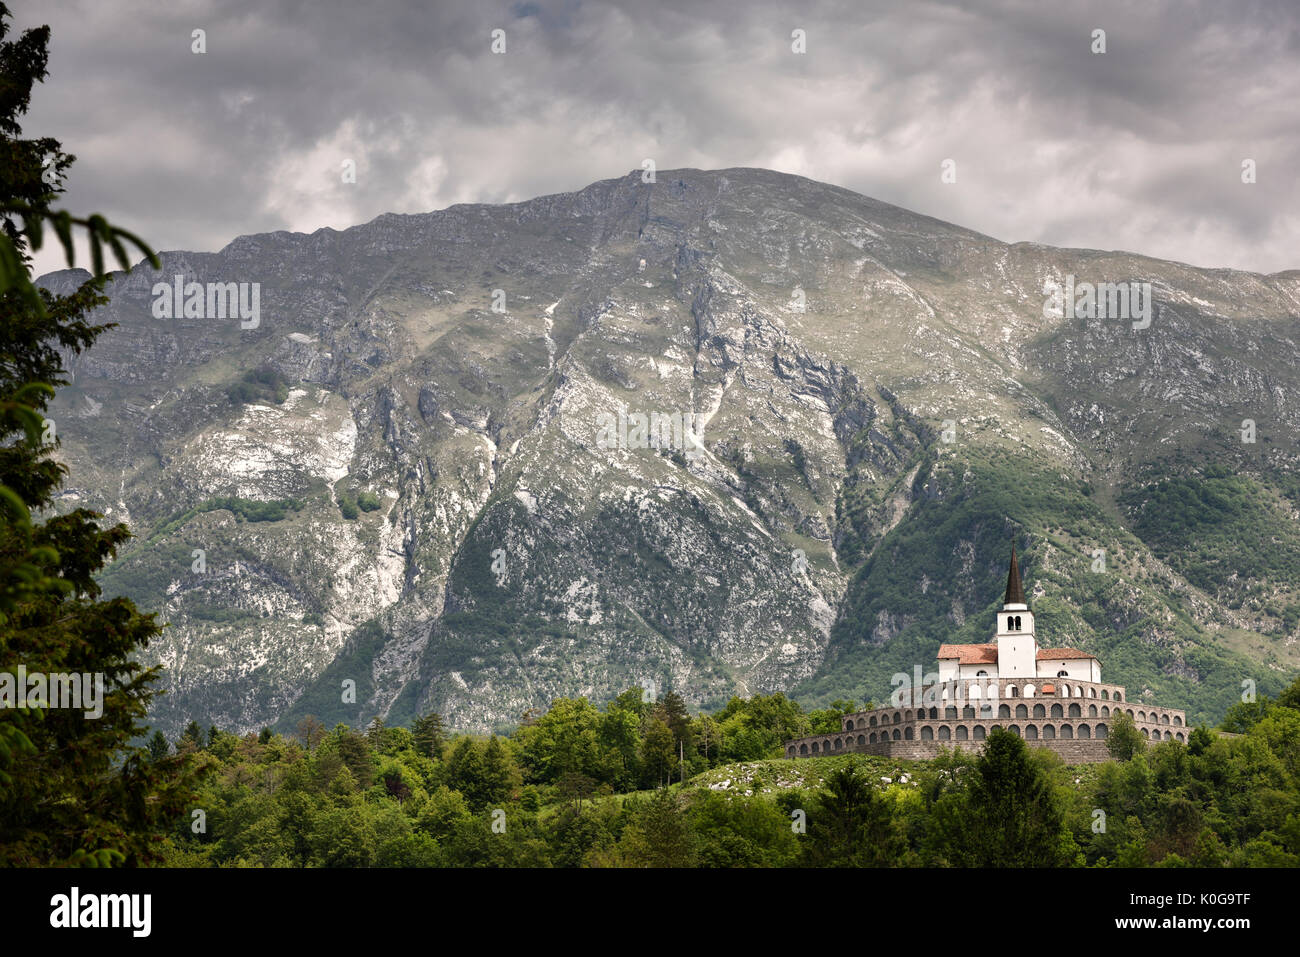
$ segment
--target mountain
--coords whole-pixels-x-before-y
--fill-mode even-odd
[[[639,173],[520,203],[381,217],[348,230],[242,236],[217,253],[162,253],[163,269],[114,276],[97,319],[119,324],[76,361],[52,413],[71,474],[63,505],[96,507],[137,534],[102,580],[171,624],[149,653],[167,666],[169,688],[156,717],[170,731],[192,718],[237,730],[292,725],[308,711],[328,722],[404,721],[431,708],[464,729],[508,726],[558,696],[610,697],[632,684],[677,689],[695,706],[781,689],[810,704],[887,696],[892,673],[932,668],[939,643],[988,640],[1013,539],[1045,645],[1093,649],[1109,679],[1198,719],[1217,719],[1249,682],[1275,694],[1300,661],[1298,271],[1268,275],[1200,268],[1124,253],[1006,243],[841,189],[773,171],[664,171],[649,185]],[[1076,318],[1047,306],[1049,283],[1150,283],[1150,320]],[[175,276],[184,282],[258,284],[257,322],[219,316],[202,295],[190,317],[164,318]],[[655,415],[665,446],[640,448],[637,414]],[[86,277],[75,269],[42,277],[45,287],[64,291]]]

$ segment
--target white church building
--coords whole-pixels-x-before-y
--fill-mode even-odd
[[[1090,682],[1101,682],[1100,661],[1093,655],[1072,648],[1039,648],[1036,638],[1034,617],[1025,600],[1015,552],[1013,545],[1004,604],[997,614],[995,642],[976,644],[942,644],[937,654],[940,683],[979,678],[1036,680],[1066,678]]]

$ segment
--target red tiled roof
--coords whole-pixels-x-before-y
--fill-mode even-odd
[[[1081,650],[1066,648],[1059,648],[1057,649],[1038,649],[1037,656],[1037,660],[1052,659],[1096,659],[1095,655]]]
[[[997,644],[989,644],[942,644],[936,656],[937,660],[958,659],[960,664],[997,664]]]

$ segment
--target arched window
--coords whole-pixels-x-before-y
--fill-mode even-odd
[[[1045,739],[1055,739],[1056,735],[1054,725],[1048,724],[1043,726],[1042,731],[1042,737]]]
[[[1109,700],[1109,690],[1103,689],[1101,694],[1102,700]]]
[[[865,739],[864,735],[860,734],[857,737],[857,743],[860,747],[865,745]]]
[[[1051,707],[1051,717],[1055,718],[1059,718],[1063,716],[1062,706],[1059,704],[1053,704]]]
[[[905,728],[904,735],[904,740],[912,740],[914,736],[914,731],[913,726],[910,725]]]
[[[987,677],[988,675],[986,670],[982,669],[976,672],[976,677]]]
[[[974,727],[973,735],[974,740],[985,740],[986,734],[984,727],[978,725]]]
[[[1078,729],[1078,737],[1081,739],[1091,739],[1091,732],[1089,726],[1086,724],[1081,724]]]
[[[921,740],[934,740],[934,733],[932,728],[928,726],[923,726],[921,729]]]
[[[1097,706],[1095,704],[1089,706],[1088,712],[1088,716],[1094,718],[1098,716]]]
[[[1033,708],[1033,717],[1038,718],[1046,717],[1046,713],[1044,705],[1040,704],[1036,704]]]
[[[1015,717],[1019,719],[1026,718],[1028,717],[1028,713],[1027,706],[1023,704],[1017,704],[1015,711]]]
[[[1034,697],[1035,693],[1035,687],[1033,684],[1029,684],[1024,687],[1024,697],[1029,698]]]
[[[1012,698],[1019,697],[1019,691],[1016,685],[1009,685],[1007,689],[1008,697]]]
[[[1001,704],[998,709],[998,718],[1011,718],[1011,712],[1010,707],[1006,704]]]
[[[1068,724],[1061,725],[1060,733],[1060,737],[1064,739],[1073,739],[1073,730],[1072,726]]]
[[[968,740],[968,728],[964,725],[959,725],[956,730],[956,740]]]
[[[1024,736],[1026,740],[1038,740],[1038,730],[1036,726],[1032,724],[1026,725]]]
[[[1068,672],[1064,670],[1060,670],[1057,674],[1058,678],[1068,677]]]
[[[950,740],[951,734],[949,727],[943,724],[938,730],[938,740]]]

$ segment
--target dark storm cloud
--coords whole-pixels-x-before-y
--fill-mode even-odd
[[[417,213],[459,202],[502,202],[570,189],[624,173],[652,157],[660,168],[764,166],[824,180],[1007,240],[1130,250],[1205,265],[1272,271],[1300,267],[1297,191],[1300,16],[1287,1],[1230,3],[860,2],[533,2],[380,3],[119,0],[78,3],[16,1],[15,26],[51,23],[51,78],[35,97],[26,132],[57,137],[76,155],[67,203],[74,211],[100,210],[164,248],[216,249],[243,232],[349,226],[388,211]],[[1243,186],[1239,172],[1246,157],[1258,163],[1258,184]],[[791,53],[791,30],[806,30],[808,53]],[[506,30],[507,53],[492,55],[490,33]],[[206,30],[207,53],[189,52],[195,28]],[[1095,28],[1106,30],[1107,53],[1089,52]],[[957,183],[942,184],[940,163],[957,163]],[[343,160],[356,161],[357,183],[342,183]],[[40,267],[60,266],[54,254],[41,254]]]

